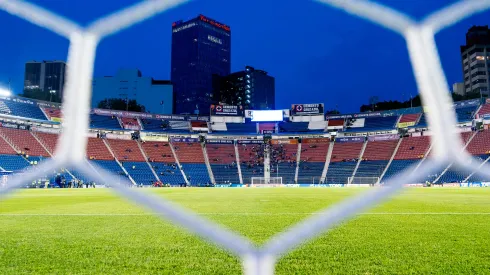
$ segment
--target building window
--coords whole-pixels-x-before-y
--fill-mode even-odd
[[[484,56],[476,56],[476,60],[482,61],[486,59],[485,58]]]

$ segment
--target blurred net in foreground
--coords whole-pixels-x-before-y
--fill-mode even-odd
[[[242,259],[245,274],[274,274],[275,263],[282,255],[352,216],[389,198],[402,188],[405,184],[419,181],[426,175],[437,170],[451,162],[461,169],[472,171],[469,159],[471,155],[462,150],[463,146],[453,126],[457,124],[449,93],[449,89],[439,59],[434,39],[434,35],[441,30],[467,17],[490,8],[490,0],[468,0],[459,2],[434,13],[418,23],[406,15],[371,1],[361,0],[318,0],[318,2],[340,9],[373,22],[397,33],[405,38],[418,88],[425,106],[431,110],[428,116],[434,143],[434,160],[424,162],[415,175],[408,172],[402,173],[386,183],[384,187],[371,189],[354,198],[350,198],[321,212],[278,234],[261,247],[256,246],[242,236],[223,228],[164,199],[124,187],[130,185],[127,181],[96,167],[90,167],[85,160],[86,138],[82,133],[88,132],[88,118],[90,104],[91,82],[96,49],[99,41],[106,37],[184,2],[184,0],[148,0],[109,15],[94,22],[87,27],[83,27],[62,17],[27,2],[16,0],[0,0],[0,8],[11,14],[22,18],[56,33],[70,40],[70,46],[68,60],[69,69],[65,91],[63,110],[64,118],[62,135],[54,158],[39,165],[37,167],[11,177],[7,186],[0,189],[0,196],[8,194],[24,184],[60,167],[75,169],[94,181],[102,182],[111,187],[119,194],[147,208],[163,218],[169,220],[210,241],[227,249]],[[475,174],[490,176],[490,170],[484,165]]]

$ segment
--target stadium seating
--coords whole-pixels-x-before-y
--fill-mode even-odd
[[[356,142],[342,143],[336,142],[334,145],[331,160],[331,162],[339,162],[359,159],[361,150],[363,146],[363,142]]]
[[[136,118],[131,118],[121,117],[120,119],[124,129],[141,130],[141,126],[138,119]]]
[[[124,172],[117,162],[114,160],[90,160],[89,162],[106,170],[113,173],[113,174],[121,176],[126,177],[125,173]]]
[[[173,144],[177,156],[184,172],[188,180],[191,185],[197,186],[210,183],[210,179],[205,162],[203,152],[200,143],[189,143],[177,142]]]
[[[403,114],[400,119],[399,122],[400,123],[404,123],[408,124],[410,126],[414,126],[419,119],[421,115],[420,113],[416,113],[414,114]],[[411,125],[409,124],[413,124],[413,125]]]
[[[414,166],[418,164],[417,163],[421,161],[420,159],[394,159],[391,163],[386,172],[384,176],[381,180],[381,182],[385,182],[392,178],[394,176],[401,172],[405,171],[407,168],[410,169],[414,168]]]
[[[467,122],[472,120],[478,107],[479,106],[471,106],[467,107],[459,108],[455,109],[457,117],[458,122]]]
[[[121,127],[117,118],[115,117],[98,115],[94,114],[90,114],[90,128],[101,129],[121,129]]]
[[[184,185],[185,181],[183,176],[180,170],[176,164],[174,163],[151,162],[150,163],[162,183],[171,185],[176,186]]]
[[[235,148],[233,144],[206,144],[206,148],[209,160],[214,177],[216,183],[239,183],[239,176],[236,161]]]
[[[486,130],[488,131],[481,131],[476,134],[476,135],[468,145],[466,149],[470,154],[475,155],[482,155],[486,154],[490,152],[490,131]]]
[[[420,118],[419,121],[416,125],[417,126],[412,126],[415,127],[426,128],[428,126],[426,117],[425,113],[423,113]]]
[[[490,177],[481,176],[476,174],[473,174],[468,180],[468,182],[490,182]],[[484,154],[486,155],[481,155],[476,157],[478,160],[482,162],[487,159],[490,155],[490,154]],[[475,169],[479,167],[476,164],[475,163]],[[487,165],[489,164],[487,161]]]
[[[11,111],[5,103],[4,101],[0,100],[0,114],[2,114],[11,115]]]
[[[143,130],[144,130],[152,132],[163,132],[169,129],[169,123],[170,122],[159,119],[141,119],[141,122],[143,126]]]
[[[119,161],[124,161],[145,162],[146,160],[142,154],[140,150],[136,141],[132,140],[107,139],[108,142],[113,152]]]
[[[61,109],[57,108],[55,108],[43,107],[44,112],[50,120],[54,120],[58,119],[58,120],[62,118],[62,114]]]
[[[26,130],[22,130],[7,128],[0,128],[0,132],[20,151],[25,153],[26,155],[37,156],[49,157],[49,154],[36,139],[32,136],[30,132]]]
[[[264,151],[264,144],[238,144],[237,146],[239,153],[241,171],[244,184],[251,184],[251,177],[264,177],[263,163]]]
[[[346,128],[345,132],[357,132],[386,130],[390,130],[395,128],[395,124],[398,118],[398,116],[391,116],[387,117],[379,117],[365,118],[363,127],[358,127]]]
[[[307,141],[302,143],[299,168],[298,175],[298,183],[311,183],[315,181],[321,177],[324,168],[329,146],[329,142],[325,143],[307,143]]]
[[[479,117],[482,117],[488,114],[490,114],[490,104],[485,104],[483,105],[482,105],[477,114],[478,114]],[[1,113],[1,108],[0,111]]]
[[[137,184],[148,185],[152,185],[153,183],[157,181],[157,180],[146,162],[123,161],[121,161],[121,165],[125,168],[128,173],[133,179]]]
[[[54,153],[55,151],[58,140],[58,136],[57,134],[53,134],[40,132],[36,132],[32,134],[34,134],[39,138],[42,143],[43,143],[50,153]]]
[[[104,143],[103,139],[97,138],[88,138],[87,151],[87,158],[97,160],[114,160],[114,158],[109,151]]]
[[[0,167],[7,171],[17,171],[21,170],[30,166],[29,161],[28,161],[21,156],[19,155],[9,155],[1,154],[0,157]]]
[[[296,166],[297,160],[297,156],[298,144],[275,144],[271,146],[271,171],[271,177],[282,177],[282,182],[290,184],[295,182]]]
[[[403,138],[394,159],[397,160],[420,159],[424,157],[428,150],[430,146],[430,136],[420,136],[418,137],[407,137]]]
[[[371,141],[367,143],[366,148],[363,155],[362,160],[355,175],[356,178],[367,177],[380,177],[394,152],[395,149],[398,142],[398,140],[389,140],[385,141]]]
[[[307,122],[282,122],[278,124],[279,128],[279,132],[287,132],[294,133],[307,132],[309,131],[308,127],[309,123]]]
[[[190,122],[186,121],[169,121],[169,127],[174,130],[189,131],[191,127]]]
[[[331,162],[328,169],[325,183],[332,184],[346,184],[349,176],[350,177],[351,177],[357,163],[357,162],[353,161],[350,161],[346,162]],[[333,148],[335,149],[336,144]]]
[[[254,134],[257,133],[256,123],[226,123],[227,131],[227,132],[234,133]]]
[[[10,100],[0,100],[0,101],[4,103],[4,105],[8,107],[6,108],[4,106],[2,111],[7,112],[7,109],[10,110],[10,115],[26,118],[30,118],[40,120],[47,120],[47,118],[38,106],[35,104],[24,103],[16,101]]]
[[[16,150],[13,149],[4,139],[0,137],[0,154],[17,154]]]

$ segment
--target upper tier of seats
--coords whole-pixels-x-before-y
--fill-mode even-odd
[[[399,122],[400,123],[406,123],[413,122],[413,123],[417,122],[417,121],[421,115],[420,113],[415,113],[417,114],[403,114],[400,119]]]
[[[490,104],[484,104],[484,106],[483,104],[478,112],[478,115],[481,116],[483,116],[487,114],[490,114]]]
[[[407,137],[403,138],[394,159],[398,160],[402,160],[415,159],[423,158],[427,152],[430,146],[430,137],[426,136],[421,136],[417,137]]]
[[[62,118],[62,114],[61,109],[57,108],[55,108],[43,107],[44,112],[48,117],[49,119],[56,118]]]
[[[141,152],[136,141],[132,140],[107,139],[110,146],[117,159],[122,161],[145,162],[145,158]]]
[[[257,127],[256,123],[226,123],[227,131],[227,132],[234,133],[240,133],[253,134],[257,133]]]
[[[139,123],[138,119],[134,118],[129,118],[121,117],[120,119],[124,129],[141,130],[141,127]]]
[[[339,162],[352,160],[357,159],[360,157],[360,153],[364,143],[360,142],[344,143],[340,143],[336,142],[334,145],[331,160],[331,162]]]
[[[34,104],[25,103],[9,100],[0,100],[4,104],[1,104],[2,113],[15,116],[35,119],[40,120],[47,120],[47,118],[38,106]]]
[[[398,119],[398,116],[389,116],[387,117],[375,117],[365,118],[363,127],[357,127],[347,128],[346,131],[349,132],[372,131],[387,130],[393,129],[395,128],[395,124]]]
[[[0,128],[0,131],[4,137],[8,139],[18,150],[19,152],[23,152],[27,155],[49,157],[50,155],[43,147],[34,137],[29,131],[7,128]]]
[[[94,114],[90,114],[90,128],[103,129],[121,129],[121,127],[117,118],[115,117],[98,115]]]
[[[175,142],[173,144],[175,151],[180,163],[205,163],[204,157],[200,143],[191,143]]]
[[[459,108],[455,109],[457,117],[458,122],[467,122],[472,120],[474,116],[476,111],[479,106],[468,106],[470,107]]]
[[[368,160],[372,161],[377,160],[389,160],[391,157],[395,149],[398,142],[398,140],[388,140],[386,141],[372,141],[368,142],[365,150],[363,156],[362,155],[363,160]]]
[[[307,132],[309,131],[308,127],[309,123],[307,122],[281,122],[283,123],[279,123],[278,128],[279,126],[279,132],[290,132],[294,133],[303,132]]]

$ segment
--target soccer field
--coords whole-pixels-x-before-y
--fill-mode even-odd
[[[23,190],[0,202],[0,274],[40,273],[64,274],[236,274],[243,270],[237,258],[171,224],[153,216],[143,209],[116,196],[108,189],[76,189],[42,190]],[[412,188],[386,203],[360,215],[282,258],[276,268],[276,274],[455,274],[481,274],[490,272],[490,189]],[[146,190],[142,192],[153,192],[185,206],[227,227],[237,231],[259,244],[282,230],[321,209],[364,190],[341,188],[267,188],[261,189],[171,188]]]

